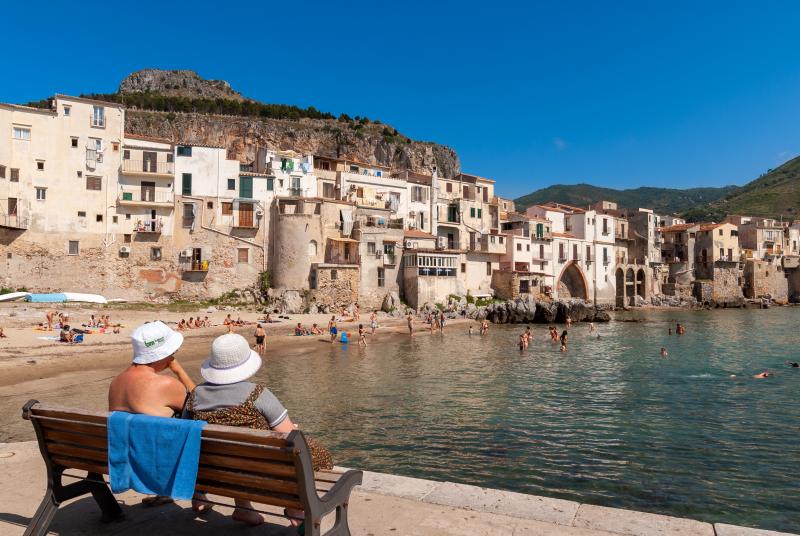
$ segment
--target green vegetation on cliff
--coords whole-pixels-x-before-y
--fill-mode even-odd
[[[796,157],[777,168],[769,171],[757,179],[737,189],[716,202],[699,206],[686,210],[684,215],[692,221],[718,221],[730,214],[737,214],[788,219],[800,219],[800,157]]]
[[[574,185],[555,185],[532,192],[515,200],[518,210],[523,210],[529,206],[550,201],[554,201],[580,207],[584,207],[602,200],[617,202],[620,207],[629,208],[645,207],[654,209],[658,213],[672,214],[684,212],[701,204],[706,204],[716,201],[737,190],[736,186],[729,186],[718,188],[695,188],[684,190],[650,187],[643,187],[621,190],[599,187],[587,184],[578,184]]]

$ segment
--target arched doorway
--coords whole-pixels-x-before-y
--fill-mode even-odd
[[[636,294],[642,298],[642,299],[646,299],[646,279],[644,270],[640,268],[637,272],[636,281]]]
[[[617,268],[615,276],[616,280],[616,307],[624,307],[625,303],[625,278],[623,270],[621,268]]]
[[[579,298],[584,300],[588,300],[588,291],[585,279],[580,269],[573,261],[566,266],[562,272],[557,285],[559,298]]]
[[[635,287],[635,276],[634,272],[632,268],[628,268],[626,272],[625,281],[626,292],[625,293],[628,301],[628,305],[635,306],[635,294],[636,296]]]

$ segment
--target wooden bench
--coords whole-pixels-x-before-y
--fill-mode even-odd
[[[305,534],[316,536],[321,535],[321,518],[335,510],[335,522],[327,536],[350,535],[347,519],[348,500],[353,487],[362,483],[362,472],[350,470],[345,472],[313,472],[309,449],[303,434],[298,430],[285,434],[224,426],[209,425],[203,430],[196,489],[215,495],[285,508],[304,510]],[[25,532],[26,536],[44,536],[60,504],[65,501],[91,493],[101,510],[104,522],[120,519],[124,514],[102,476],[108,473],[106,412],[91,412],[41,404],[31,399],[23,408],[23,418],[32,422],[47,469],[47,492]],[[64,471],[69,469],[87,471],[70,484],[63,484]]]

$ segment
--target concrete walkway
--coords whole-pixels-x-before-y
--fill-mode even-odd
[[[791,536],[786,534],[617,509],[581,504],[574,502],[463,485],[430,481],[376,473],[365,473],[364,484],[354,492],[349,515],[352,533],[359,536],[393,535],[435,536],[446,535],[484,536],[499,535],[583,536],[679,536]],[[247,528],[230,520],[231,509],[218,507],[204,516],[196,516],[185,502],[153,508],[141,506],[141,494],[129,492],[118,496],[127,517],[118,523],[100,524],[98,508],[90,497],[79,498],[62,506],[51,527],[51,534],[83,536],[151,534],[190,535],[249,534],[290,536],[296,534],[282,517],[269,517],[266,524],[256,528]],[[0,534],[7,536],[22,535],[45,490],[45,468],[35,442],[0,444]]]

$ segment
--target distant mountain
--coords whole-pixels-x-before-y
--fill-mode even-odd
[[[515,202],[519,210],[523,210],[532,205],[552,201],[583,207],[602,200],[615,201],[620,207],[631,208],[645,207],[654,209],[658,214],[678,214],[695,208],[699,205],[705,206],[734,193],[739,189],[735,186],[728,186],[717,188],[695,188],[683,190],[651,187],[643,187],[621,190],[599,187],[587,184],[577,184],[575,185],[554,185],[517,198]]]
[[[686,211],[684,216],[693,221],[719,221],[727,214],[736,214],[789,219],[800,219],[800,156],[786,162],[779,167],[766,173],[757,179],[733,191],[721,199],[695,207]]]

